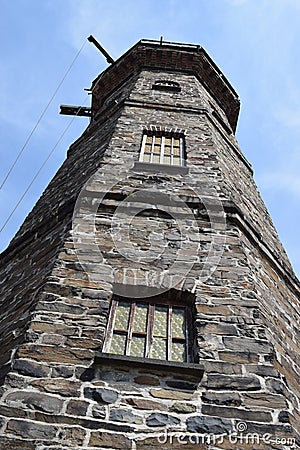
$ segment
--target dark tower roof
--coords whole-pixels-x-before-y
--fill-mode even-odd
[[[148,40],[140,40],[95,79],[92,85],[93,94],[92,103],[92,109],[96,113],[109,93],[119,87],[122,83],[133,75],[140,72],[144,68],[156,70],[167,70],[184,72],[195,75],[210,93],[218,103],[225,113],[234,132],[236,129],[240,106],[240,102],[237,94],[229,82],[204,49],[199,45],[176,43],[162,41]]]

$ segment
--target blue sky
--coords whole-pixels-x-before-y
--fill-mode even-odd
[[[300,275],[300,244],[298,236],[300,188],[300,62],[299,58],[300,38],[300,0],[129,0],[0,0],[1,11],[0,26],[1,65],[0,70],[0,185],[16,157],[77,53],[90,34],[94,35],[115,59],[142,38],[159,39],[162,34],[165,40],[201,44],[224,73],[239,94],[242,103],[237,132],[237,137],[242,150],[254,168],[256,182],[296,272]],[[58,115],[60,104],[89,105],[89,98],[83,89],[90,87],[92,81],[108,64],[92,44],[87,42],[18,161],[10,176],[0,192],[0,229],[49,153],[60,140],[52,155],[0,235],[0,250],[5,248],[65,158],[68,146],[81,134],[88,122],[86,118],[77,118],[70,124],[71,117]]]

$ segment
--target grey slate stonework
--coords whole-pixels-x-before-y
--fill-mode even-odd
[[[0,449],[22,449],[27,450],[181,448],[177,436],[192,437],[183,448],[213,448],[206,442],[195,446],[192,441],[199,433],[223,437],[214,444],[214,449],[248,448],[260,450],[297,448],[299,435],[299,298],[300,286],[253,180],[252,169],[239,148],[234,135],[239,107],[237,94],[203,49],[198,46],[141,41],[101,74],[93,83],[92,120],[82,136],[70,147],[65,161],[7,249],[1,254],[0,281],[1,303],[0,317],[1,345]],[[121,288],[144,290],[148,286],[155,288],[177,257],[180,262],[177,269],[180,281],[172,287],[173,292],[193,297],[195,312],[195,355],[199,365],[199,376],[131,365],[112,366],[110,362],[97,364],[97,355],[102,349],[112,295]],[[188,172],[177,172],[148,167],[146,172],[137,165],[143,132],[152,125],[168,130],[177,128],[185,131]],[[118,233],[132,212],[141,206],[134,196],[142,189],[144,193],[141,213],[135,222],[131,237],[135,248],[150,250],[155,262],[139,261],[132,256]],[[241,443],[234,447],[230,440],[232,433],[239,433],[242,422],[246,432],[271,435],[272,443],[260,442],[254,447]],[[181,92],[165,92],[152,89],[152,85],[159,79],[176,81],[181,86]],[[193,220],[187,221],[187,232],[182,235],[173,217],[186,217],[185,204],[192,213]],[[95,217],[84,218],[84,213],[98,205]],[[166,195],[176,196],[176,202],[166,206]],[[157,193],[155,204],[145,190]],[[159,441],[167,431],[168,439],[164,445]],[[155,258],[162,245],[167,250]],[[213,270],[206,264],[208,253]],[[195,234],[195,222],[200,239]]]

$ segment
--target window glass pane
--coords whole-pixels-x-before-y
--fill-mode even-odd
[[[150,144],[146,144],[145,147],[144,152],[146,153],[150,153],[151,151],[152,145]]]
[[[124,334],[114,333],[112,339],[110,349],[110,353],[116,354],[120,354],[124,355],[125,353],[126,335]]]
[[[185,343],[183,342],[172,342],[172,346],[171,359],[173,361],[179,361],[183,362],[186,361]]]
[[[114,329],[119,330],[126,330],[128,329],[128,325],[130,310],[130,303],[128,302],[119,302],[116,313],[115,323],[114,325]]]
[[[146,344],[150,338],[150,355],[147,354],[148,357],[162,360],[183,361],[187,360],[187,328],[186,307],[183,306],[162,304],[158,303],[152,306],[144,301],[138,303],[120,299],[116,301],[116,309],[112,308],[111,312],[115,312],[114,328],[108,351],[113,354],[118,354],[125,355],[126,353],[138,357],[145,357],[146,351]],[[153,325],[150,319],[149,312],[153,313]],[[129,347],[127,340],[131,339]],[[131,316],[133,321],[129,322]],[[106,338],[109,339],[109,333]]]
[[[130,350],[130,355],[138,357],[144,357],[145,347],[145,337],[143,336],[132,336],[132,338]]]
[[[165,140],[165,145],[167,146],[171,146],[171,138],[170,137],[166,137]]]
[[[150,162],[150,155],[151,157],[150,152],[148,155],[148,153],[144,153],[143,158],[143,162]]]
[[[164,150],[164,155],[170,155],[171,153],[171,147],[165,145]]]
[[[176,157],[174,158],[173,159],[173,165],[177,165],[175,166],[180,165],[180,159]]]
[[[147,135],[146,140],[146,144],[150,144],[150,146],[152,142],[153,136]]]
[[[155,163],[160,163],[160,155],[153,155],[153,157],[152,162]]]
[[[155,306],[154,321],[154,330],[153,335],[156,336],[166,337],[167,335],[167,328],[168,314],[168,310],[167,306]]]
[[[153,341],[151,354],[151,358],[157,359],[161,359],[166,360],[167,358],[167,340],[163,338],[155,337],[154,336]]]
[[[173,150],[173,154],[174,156],[178,156],[179,158],[180,154],[180,149],[178,147],[174,147]]]
[[[155,145],[153,151],[155,154],[160,154],[161,150],[161,146],[156,144]]]
[[[161,136],[156,136],[154,137],[155,141],[154,139],[154,144],[160,147],[161,146],[162,138]]]
[[[175,337],[185,338],[185,310],[186,309],[182,308],[173,307],[172,316],[172,336]]]
[[[170,164],[171,158],[167,156],[164,156],[163,161],[164,164]]]
[[[134,315],[133,324],[133,331],[138,332],[146,332],[147,320],[147,316],[148,306],[144,304],[136,304]]]

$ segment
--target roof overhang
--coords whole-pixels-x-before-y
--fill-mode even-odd
[[[229,82],[204,49],[198,45],[149,40],[141,40],[132,47],[98,76],[94,81],[92,85],[93,98],[92,101],[92,108],[95,113],[98,110],[109,93],[114,90],[133,75],[140,72],[144,68],[160,70],[175,71],[182,72],[195,75],[217,102],[224,111],[233,130],[236,130],[237,123],[240,106],[240,102],[237,94]]]

